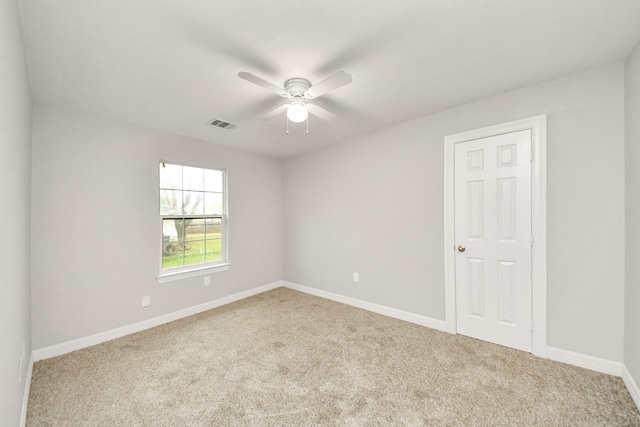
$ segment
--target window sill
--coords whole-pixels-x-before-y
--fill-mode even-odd
[[[213,273],[216,273],[228,270],[231,263],[225,263],[223,264],[218,264],[210,266],[201,267],[188,270],[184,270],[166,273],[159,274],[156,278],[159,283],[166,283],[184,279],[188,278],[201,276]]]

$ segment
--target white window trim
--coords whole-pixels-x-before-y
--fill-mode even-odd
[[[198,267],[192,268],[188,270],[184,270],[167,272],[161,274],[156,277],[158,283],[166,283],[189,278],[203,276],[209,274],[221,272],[228,270],[231,264],[227,262],[213,265],[201,265]]]
[[[221,272],[228,270],[231,264],[229,260],[228,251],[228,174],[227,169],[201,165],[160,159],[156,164],[165,163],[183,166],[223,171],[224,175],[223,186],[223,197],[224,211],[221,216],[223,225],[222,240],[222,248],[223,260],[214,264],[198,264],[191,266],[162,270],[162,249],[160,252],[159,259],[160,273],[155,277],[159,284],[166,283],[209,274]],[[159,247],[162,248],[163,241],[161,232],[159,238]],[[156,194],[158,198],[156,204],[160,207],[159,190]],[[159,215],[160,227],[162,231],[162,222],[163,216]],[[159,169],[155,168],[158,174],[156,182],[160,182]]]

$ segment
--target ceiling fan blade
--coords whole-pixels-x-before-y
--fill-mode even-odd
[[[270,120],[276,116],[283,113],[287,110],[290,105],[290,103],[286,103],[281,105],[280,105],[275,108],[269,112],[260,117],[260,119],[266,121]]]
[[[325,121],[330,122],[336,119],[336,115],[319,106],[315,104],[307,103],[306,105],[309,112],[310,113]]]
[[[287,96],[286,90],[264,80],[250,73],[246,72],[241,72],[237,74],[241,78],[264,88],[281,96]]]
[[[339,71],[334,74],[323,80],[314,86],[308,89],[307,94],[314,98],[321,96],[333,90],[348,84],[352,82],[352,76],[343,71]]]

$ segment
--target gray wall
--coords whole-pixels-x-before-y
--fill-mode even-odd
[[[0,95],[0,184],[0,223],[3,227],[0,250],[0,425],[18,425],[23,401],[25,381],[31,348],[29,265],[30,237],[30,207],[31,139],[31,102],[22,41],[22,35],[16,0],[0,0]],[[23,342],[25,346],[25,355],[22,372],[22,382],[18,383],[19,371],[19,361],[23,354]]]
[[[636,384],[640,385],[640,43],[638,43],[626,63],[626,169],[626,282],[625,305],[625,337],[624,360],[625,365],[633,377]]]
[[[282,276],[281,246],[282,242],[282,189],[280,161],[212,144],[82,115],[37,106],[34,111],[33,154],[32,227],[33,345],[38,349],[138,322],[280,280]],[[202,276],[159,285],[155,279],[159,271],[158,164],[159,159],[227,169],[229,195],[229,251],[231,266],[228,271],[211,274],[211,286],[204,287]],[[142,295],[151,295],[151,307],[141,308]]]
[[[283,175],[284,197],[284,280],[438,319],[444,320],[443,247],[443,138],[450,134],[542,114],[548,114],[547,166],[548,264],[548,345],[559,348],[615,361],[623,361],[624,263],[624,64],[613,65],[507,93],[409,122],[336,146],[286,160]],[[352,283],[352,272],[360,273],[360,284]]]

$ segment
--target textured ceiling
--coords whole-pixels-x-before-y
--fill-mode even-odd
[[[640,0],[316,0],[232,0],[66,0],[62,1],[20,0],[33,99],[36,103],[94,114],[181,135],[279,157],[291,156],[483,97],[624,59],[640,36]],[[308,136],[302,124],[292,124],[288,136],[284,114],[266,122],[257,118],[281,102],[279,97],[236,76],[243,70],[281,86],[290,77],[303,77],[315,84],[340,69],[352,74],[353,82],[316,100],[318,104],[339,116],[332,124],[310,117]],[[221,130],[207,125],[214,118],[238,124],[235,130]]]

